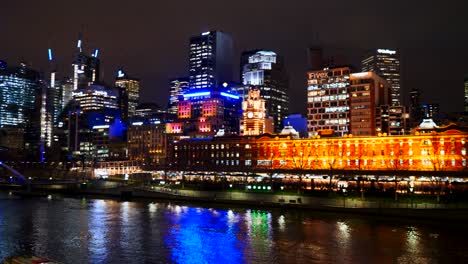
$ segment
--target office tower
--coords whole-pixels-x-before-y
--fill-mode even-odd
[[[427,119],[433,119],[434,121],[440,119],[439,103],[432,103],[430,104],[423,104],[422,107],[422,113],[424,118]]]
[[[377,132],[382,134],[393,135],[404,135],[410,133],[410,116],[405,106],[399,106],[384,105],[377,107],[376,120]]]
[[[79,39],[77,43],[77,48],[74,60],[72,64],[73,76],[73,90],[84,89],[88,86],[100,81],[100,61],[98,58],[99,49],[95,49],[91,56],[87,55],[83,52],[81,39]]]
[[[465,78],[464,83],[464,111],[467,112],[468,112],[468,78]]]
[[[106,108],[98,111],[89,111],[83,112],[78,110],[69,112],[67,123],[67,128],[68,132],[67,139],[67,149],[77,157],[81,157],[86,160],[95,161],[120,160],[125,158],[125,132],[126,126],[120,119],[121,114],[119,110]]]
[[[350,130],[349,95],[348,91],[349,83],[350,67],[341,67],[314,71],[307,72],[307,98],[308,100],[307,109],[308,131],[309,137],[320,134],[324,130],[331,130],[340,135],[348,134]]]
[[[250,89],[254,88],[259,90],[262,98],[266,100],[265,101],[268,116],[273,117],[275,133],[281,131],[283,119],[285,118],[289,111],[288,80],[283,63],[282,58],[272,51],[262,50],[251,51],[243,52],[241,56],[242,78],[242,86],[236,89],[237,93],[243,95],[244,99],[248,97]]]
[[[60,83],[56,79],[57,72],[55,62],[53,56],[52,49],[48,49],[49,70],[50,75],[47,93],[47,104],[48,110],[52,115],[53,122],[53,126],[56,126],[58,123],[58,117],[62,110],[62,92]]]
[[[231,36],[220,31],[209,31],[193,37],[190,40],[189,65],[189,85],[191,89],[195,89],[206,88],[211,89],[220,87],[222,83],[232,81],[232,76],[233,44]]]
[[[268,131],[267,128],[270,127],[266,124],[269,120],[270,124],[273,121],[267,117],[266,112],[265,104],[265,100],[261,98],[260,94],[260,90],[256,89],[252,89],[248,92],[248,96],[242,103],[243,116],[242,117],[240,129],[240,134],[244,136],[251,135],[260,135],[266,133],[271,133],[274,131]]]
[[[315,47],[309,47],[307,50],[308,64],[309,70],[320,70],[324,68],[324,66],[322,48],[313,46]]]
[[[181,133],[187,136],[194,137],[206,137],[213,136],[222,130],[227,134],[239,134],[241,103],[242,99],[236,94],[231,91],[228,86],[216,89],[212,91],[193,91],[184,93],[182,99],[178,105],[178,118],[167,125],[167,133],[179,134]]]
[[[363,72],[373,71],[383,78],[388,82],[390,89],[390,104],[393,106],[401,105],[401,91],[400,64],[400,53],[396,50],[382,49],[370,50],[361,63]]]
[[[19,67],[7,67],[5,62],[0,62],[0,127],[11,126],[20,126],[29,122],[28,115],[34,110],[35,104],[35,99],[37,92],[40,88],[39,83],[39,73],[30,69],[28,69],[25,63],[21,63]]]
[[[62,97],[61,99],[62,105],[62,109],[65,109],[73,99],[73,80],[71,79],[65,78],[60,84],[62,93]]]
[[[128,139],[127,143],[128,153],[128,159],[138,161],[150,165],[158,165],[165,164],[165,160],[167,155],[167,150],[168,138],[165,132],[166,126],[165,124],[155,124],[142,122],[138,123],[130,124],[128,128]]]
[[[415,127],[422,122],[422,111],[420,103],[420,93],[418,89],[412,89],[410,93],[409,111],[410,119],[410,127]]]
[[[168,109],[169,113],[176,114],[177,114],[178,105],[179,99],[186,90],[188,90],[189,86],[189,78],[185,77],[181,78],[177,78],[170,81],[170,94],[169,98]]]
[[[350,133],[355,136],[375,136],[380,130],[376,123],[376,108],[384,105],[388,105],[388,85],[386,81],[373,72],[362,72],[360,73],[353,73],[349,75],[350,85],[348,90],[350,96],[349,105],[350,127]]]
[[[136,111],[139,101],[140,81],[134,78],[130,78],[122,69],[118,70],[117,77],[115,81],[115,87],[117,87],[119,91],[119,105],[122,112],[122,119],[125,123],[130,118],[135,115]]]
[[[116,95],[115,91],[107,89],[106,87],[99,85],[91,85],[87,88],[73,92],[73,96],[77,105],[81,111],[85,112],[90,111],[100,111],[106,109],[118,109],[117,95]]]

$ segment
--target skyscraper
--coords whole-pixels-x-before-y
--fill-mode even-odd
[[[74,99],[77,104],[80,110],[84,112],[91,111],[95,112],[100,111],[107,109],[118,109],[118,105],[116,93],[112,90],[110,90],[103,86],[99,85],[91,85],[87,88],[73,92]]]
[[[282,58],[272,51],[260,50],[242,52],[241,56],[242,80],[242,86],[236,89],[238,94],[243,95],[246,99],[249,95],[249,90],[253,88],[258,89],[262,98],[265,99],[267,114],[273,118],[275,132],[281,131],[283,120],[289,113],[288,79],[284,69]]]
[[[388,104],[388,85],[386,81],[373,72],[362,72],[360,73],[356,73],[350,74],[350,85],[349,89],[350,99],[349,103],[350,113],[350,133],[356,136],[375,136],[377,133],[378,127],[376,123],[376,108]]]
[[[76,90],[80,89],[84,89],[88,86],[100,80],[100,61],[98,58],[99,49],[95,49],[91,56],[86,55],[83,51],[82,46],[82,42],[80,38],[77,43],[77,49],[74,60],[72,64],[73,74],[73,89]]]
[[[181,78],[177,78],[170,81],[170,93],[168,107],[168,112],[173,114],[177,114],[178,110],[178,105],[179,99],[182,95],[184,91],[186,91],[189,87],[189,79],[185,77]]]
[[[422,112],[420,102],[420,93],[418,89],[412,89],[410,93],[409,111],[410,117],[410,127],[415,127],[421,123],[422,119]]]
[[[124,71],[119,69],[117,75],[115,82],[115,86],[119,89],[119,105],[122,112],[122,119],[125,123],[130,118],[135,115],[137,106],[138,106],[139,102],[140,81],[137,79],[129,77]]]
[[[191,89],[195,89],[206,88],[210,89],[220,87],[222,83],[232,81],[232,74],[233,44],[231,36],[220,31],[208,31],[195,36],[190,39],[189,66],[189,84]]]
[[[308,132],[309,136],[314,136],[319,134],[323,130],[332,130],[341,135],[348,134],[350,130],[350,118],[349,97],[348,88],[350,84],[349,78],[350,72],[350,67],[338,67],[340,68],[327,69],[316,71],[310,71],[307,73],[308,79],[307,97],[308,101],[307,113],[308,125]]]
[[[314,46],[307,48],[307,53],[309,70],[319,70],[323,68],[324,67],[323,56],[322,48]]]
[[[18,126],[23,125],[28,122],[28,114],[34,110],[35,104],[35,97],[39,89],[39,73],[27,68],[26,63],[21,63],[19,67],[7,67],[5,62],[0,61],[0,127],[11,126]]]
[[[376,72],[379,76],[383,78],[388,82],[390,89],[390,105],[395,106],[401,105],[401,89],[400,66],[400,56],[398,50],[382,49],[370,50],[361,63],[363,72],[372,71]]]
[[[422,107],[422,113],[424,118],[427,119],[433,119],[434,121],[438,121],[438,119],[440,119],[439,113],[440,114],[439,108],[439,104],[437,103],[432,103],[428,104],[423,104]]]

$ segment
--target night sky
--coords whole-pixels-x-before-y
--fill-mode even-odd
[[[101,67],[105,81],[111,83],[117,68],[122,67],[131,75],[141,79],[143,88],[141,95],[142,101],[153,101],[165,106],[167,101],[170,78],[188,75],[188,47],[189,37],[204,31],[218,29],[231,34],[235,43],[235,53],[234,76],[239,76],[238,67],[240,51],[259,48],[271,49],[284,56],[290,79],[291,112],[305,112],[306,84],[305,74],[307,67],[306,49],[310,44],[321,45],[326,54],[335,55],[341,64],[352,64],[359,70],[359,62],[365,50],[372,48],[399,48],[402,55],[403,89],[420,88],[423,103],[439,102],[443,111],[463,111],[463,78],[468,75],[468,1],[461,0],[437,1],[382,1],[374,0],[352,1],[348,0],[308,1],[293,0],[287,1],[239,1],[211,1],[102,0],[61,1],[52,0],[40,1],[12,0],[0,2],[0,58],[13,66],[22,60],[32,64],[34,69],[47,70],[47,48],[52,47],[62,75],[70,75],[72,57],[79,31],[83,32],[84,48],[91,53],[95,47],[100,48]]]

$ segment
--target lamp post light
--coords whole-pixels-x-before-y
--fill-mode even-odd
[[[230,200],[232,200],[232,189],[233,185],[231,184],[229,184],[230,191],[229,189],[230,195]]]

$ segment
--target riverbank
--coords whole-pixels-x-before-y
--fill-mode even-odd
[[[275,208],[308,210],[354,214],[360,214],[377,216],[440,220],[463,221],[468,221],[468,205],[455,203],[449,204],[423,203],[402,203],[376,199],[370,201],[348,198],[324,198],[290,194],[252,193],[254,192],[177,190],[160,187],[115,186],[110,188],[92,188],[86,185],[78,185],[73,188],[56,189],[38,188],[30,193],[25,191],[23,196],[16,185],[11,187],[18,196],[29,197],[44,197],[44,193],[57,194],[68,196],[94,196],[118,198],[124,200],[138,199],[161,200],[184,202],[246,206],[258,208]]]

